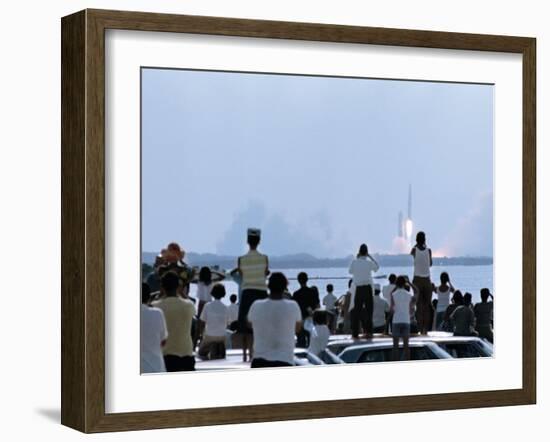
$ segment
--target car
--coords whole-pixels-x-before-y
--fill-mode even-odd
[[[346,363],[357,363],[386,362],[393,361],[393,343],[388,340],[381,342],[373,342],[348,346],[337,356]],[[411,360],[449,359],[453,359],[450,355],[439,347],[437,344],[427,341],[411,341],[409,344]],[[403,349],[403,344],[400,342],[400,348]]]
[[[493,347],[491,343],[478,337],[455,336],[451,333],[445,332],[429,332],[428,335],[411,335],[410,342],[422,341],[425,342],[432,342],[438,345],[454,358],[467,358],[492,357],[493,353]],[[332,335],[326,348],[338,355],[346,348],[353,345],[373,343],[374,342],[392,342],[392,337],[384,335],[376,335],[371,339],[354,339],[349,335]]]

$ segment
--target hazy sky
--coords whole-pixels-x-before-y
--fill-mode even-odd
[[[321,257],[337,257],[355,253],[360,243],[366,242],[372,252],[399,252],[396,240],[399,210],[406,215],[408,185],[412,184],[414,230],[426,230],[429,246],[445,255],[492,255],[493,109],[493,86],[423,82],[174,70],[142,69],[142,250],[157,251],[171,241],[178,241],[187,251],[240,254],[244,249],[247,226],[263,228],[262,250],[273,255],[304,252]]]

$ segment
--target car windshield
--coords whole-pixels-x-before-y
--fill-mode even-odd
[[[368,349],[362,352],[357,362],[385,362],[393,360],[393,348],[384,348],[382,349]],[[410,349],[411,360],[420,360],[439,359],[440,357],[433,352],[426,346],[412,346]],[[399,360],[403,360],[403,349],[400,347],[399,354]]]

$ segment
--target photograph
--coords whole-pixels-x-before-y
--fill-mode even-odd
[[[456,359],[494,356],[493,230],[494,84],[335,76],[161,68],[141,67],[141,227],[140,374],[191,371],[209,371],[363,363],[393,363],[438,359],[450,364]]]

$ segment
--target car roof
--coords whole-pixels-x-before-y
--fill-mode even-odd
[[[451,333],[445,332],[429,332],[428,335],[410,335],[409,343],[422,341],[423,342],[434,342],[438,343],[445,342],[454,342],[458,343],[463,342],[484,342],[481,338],[474,336],[455,336]],[[355,343],[360,344],[368,344],[393,342],[393,337],[379,334],[375,334],[372,339],[354,339],[349,335],[332,335],[329,339],[329,346],[341,344],[351,345]]]
[[[362,343],[354,345],[347,346],[342,352],[351,351],[357,351],[365,349],[380,349],[393,348],[393,342],[371,342],[369,343]],[[429,341],[413,341],[409,342],[409,347],[431,347],[438,345],[434,343]],[[400,343],[400,347],[404,344]]]

